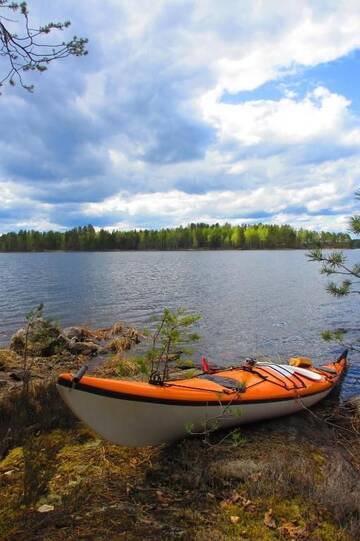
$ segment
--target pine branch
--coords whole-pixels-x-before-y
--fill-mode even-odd
[[[37,28],[32,28],[29,23],[29,12],[26,2],[17,3],[6,0],[0,0],[0,8],[18,12],[22,17],[22,30],[21,35],[16,34],[8,29],[7,24],[8,22],[21,24],[0,14],[0,55],[8,60],[9,64],[9,69],[0,80],[0,88],[7,82],[13,87],[18,80],[21,87],[31,92],[33,91],[34,86],[25,83],[22,76],[23,72],[34,71],[41,73],[47,70],[49,64],[55,60],[59,60],[71,56],[83,56],[88,54],[86,47],[88,39],[75,36],[69,41],[56,44],[48,43],[39,43],[35,38],[46,36],[55,30],[60,31],[67,29],[70,25],[70,21],[58,22],[51,22]]]

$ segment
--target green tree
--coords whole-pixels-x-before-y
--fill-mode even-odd
[[[308,255],[309,260],[321,263],[320,273],[330,277],[337,276],[341,276],[341,280],[337,281],[331,280],[326,287],[327,291],[332,295],[339,298],[350,295],[360,295],[360,263],[356,263],[352,265],[348,263],[348,259],[342,251],[334,251],[330,253],[325,253],[319,248],[311,251]],[[346,331],[342,329],[340,330],[327,330],[322,333],[323,338],[328,341],[334,340],[343,343]],[[360,236],[360,215],[355,215],[350,218],[349,228],[352,234],[356,236]],[[360,351],[360,348],[353,344],[346,344],[349,348]],[[357,191],[355,195],[357,199],[360,199],[360,191]]]
[[[232,247],[237,248],[238,248],[242,247],[243,243],[243,233],[242,229],[238,226],[233,228],[232,227],[231,237],[231,239],[230,237]]]
[[[328,247],[339,248],[351,247],[353,242],[348,234],[323,232],[319,233],[302,229],[297,231],[289,225],[277,225],[261,224],[233,226],[227,223],[222,226],[218,224],[212,225],[201,223],[196,224],[192,223],[188,226],[155,230],[108,231],[104,229],[96,230],[92,225],[80,226],[64,232],[49,231],[45,232],[20,230],[16,233],[12,232],[0,235],[0,250],[7,251],[74,250],[78,251],[93,250],[167,250],[208,248],[213,249],[245,248],[251,249],[302,248]]]
[[[47,36],[55,30],[65,30],[71,25],[70,21],[58,22],[50,22],[42,26],[35,27],[30,21],[27,2],[15,2],[11,0],[0,0],[0,54],[7,62],[7,67],[4,74],[0,78],[0,88],[7,80],[12,87],[17,82],[25,89],[31,92],[35,89],[33,85],[25,83],[23,77],[24,72],[33,71],[41,73],[47,70],[50,63],[70,56],[83,56],[87,54],[86,45],[89,40],[75,36],[69,41],[54,44],[53,40],[47,41]],[[20,16],[19,20],[14,20],[13,16]]]
[[[244,231],[245,247],[249,249],[257,249],[259,246],[259,237],[256,226],[247,226]]]
[[[261,248],[267,247],[269,236],[269,230],[268,226],[260,224],[259,225],[257,231],[259,239],[260,245]]]

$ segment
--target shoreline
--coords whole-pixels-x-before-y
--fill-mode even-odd
[[[102,249],[92,250],[29,250],[23,251],[7,250],[9,251],[0,250],[0,254],[6,254],[47,253],[123,253],[133,253],[138,252],[142,253],[151,252],[157,252],[161,253],[172,252],[272,252],[279,251],[283,252],[290,251],[302,251],[306,252],[317,247],[312,246],[313,247],[285,248],[210,248],[166,249],[108,249],[100,250]],[[331,247],[322,247],[321,250],[339,250],[343,251],[350,250],[360,250],[360,246],[348,247],[342,247],[335,246]]]

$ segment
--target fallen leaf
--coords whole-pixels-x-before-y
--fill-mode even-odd
[[[164,492],[160,490],[156,490],[156,496],[158,501],[163,504],[168,504],[168,503],[170,499]]]
[[[5,472],[4,471],[4,475],[9,476],[13,474],[14,472],[14,470],[10,470]]]
[[[268,527],[268,528],[275,529],[276,527],[276,523],[273,517],[273,514],[272,509],[269,509],[269,510],[265,512],[264,519],[264,525]]]
[[[235,503],[241,499],[243,499],[243,495],[242,497],[239,493],[238,494],[235,490],[231,496],[231,502]]]
[[[233,524],[237,524],[239,522],[240,518],[239,516],[230,516],[230,520]]]
[[[239,494],[236,492],[234,492],[231,497],[230,502],[235,503],[239,503],[243,506],[246,511],[254,512],[256,508],[256,507],[252,501],[253,500],[248,499],[244,496]]]
[[[282,522],[281,526],[278,528],[280,533],[284,536],[289,538],[293,540],[301,541],[305,541],[309,536],[309,532],[306,526],[299,526],[292,522],[288,522],[284,521],[286,522]]]
[[[154,524],[154,520],[152,519],[148,519],[150,518],[142,517],[144,518],[140,518],[136,519],[143,523],[145,524],[152,525]]]
[[[54,506],[52,505],[47,504],[43,504],[36,510],[41,513],[46,513],[54,510]]]

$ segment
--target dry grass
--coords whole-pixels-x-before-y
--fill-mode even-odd
[[[344,454],[337,449],[318,449],[304,445],[283,446],[266,462],[261,472],[257,474],[255,483],[248,483],[248,491],[249,497],[281,497],[285,499],[300,498],[327,512],[340,527],[347,531],[355,539],[360,539],[360,478],[353,466],[344,459]]]
[[[117,337],[111,340],[111,342],[107,345],[108,349],[117,353],[121,353],[121,352],[130,350],[133,344],[133,343],[130,337],[124,336],[122,337]]]
[[[101,328],[94,330],[89,329],[93,334],[93,336],[100,340],[109,340],[116,337],[120,336],[127,337],[131,339],[133,343],[139,343],[142,338],[143,338],[143,334],[136,329],[135,328],[126,326],[124,323],[119,321],[110,327]]]

